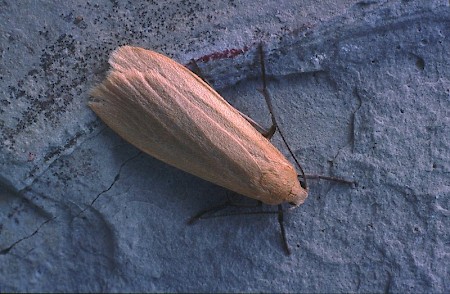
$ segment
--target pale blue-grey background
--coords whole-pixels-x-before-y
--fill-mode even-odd
[[[448,292],[450,288],[450,220],[450,85],[449,80],[450,10],[448,1],[227,1],[211,3],[207,1],[5,1],[0,5],[0,291],[123,291],[368,292]],[[277,116],[291,146],[307,172],[356,180],[354,187],[323,181],[311,181],[310,195],[304,204],[286,215],[287,237],[293,253],[286,257],[281,246],[276,215],[256,215],[209,219],[192,226],[186,226],[186,220],[200,210],[218,203],[228,195],[224,189],[177,170],[139,152],[99,121],[86,105],[90,88],[106,75],[108,54],[119,45],[131,44],[162,52],[183,63],[206,56],[221,57],[198,63],[204,75],[233,105],[265,125],[269,125],[269,115],[258,89],[261,85],[255,45],[262,41],[265,47],[270,91],[273,96]],[[228,49],[245,49],[245,54],[224,56]],[[276,135],[273,142],[286,155],[286,150]]]

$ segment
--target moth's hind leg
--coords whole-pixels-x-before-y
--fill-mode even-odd
[[[196,215],[192,217],[188,220],[187,224],[191,225],[193,224],[199,220],[205,218],[207,218],[213,214],[217,212],[225,209],[231,205],[231,201],[229,200],[226,201],[218,205],[211,207],[208,208],[198,212]]]
[[[263,210],[265,205],[260,201],[255,200],[247,198],[245,198],[246,202],[239,202],[233,201],[228,195],[227,197],[228,199],[219,205],[213,206],[201,211],[194,216],[189,219],[187,223],[191,225],[200,220],[205,219],[221,217],[225,217],[243,215],[270,214],[277,214],[278,218],[278,222],[280,227],[281,239],[283,246],[283,248],[287,255],[290,255],[291,253],[287,240],[285,228],[284,223],[284,211],[282,205],[278,205],[278,211],[270,210]],[[230,208],[237,208],[238,210],[229,211]],[[254,202],[254,204],[250,204],[248,201]],[[224,212],[220,214],[216,213],[220,211]],[[239,197],[241,195],[235,194]]]
[[[267,129],[263,127],[246,115],[240,112],[241,115],[259,132],[265,137],[270,140],[278,128],[271,99],[267,87],[267,83],[265,65],[263,50],[261,43],[258,47],[260,60],[261,70],[261,77],[263,85],[262,89],[258,89],[264,97],[266,103],[270,114],[272,125]]]
[[[266,138],[270,140],[274,134],[276,130],[277,126],[272,124],[272,126],[268,129],[267,129],[263,127],[255,121],[245,114],[241,112],[238,110],[242,117],[246,119],[254,128]]]
[[[243,202],[239,203],[232,200],[227,191],[227,200],[218,205],[213,206],[203,210],[199,212],[194,216],[189,219],[187,223],[191,225],[192,224],[201,219],[213,218],[218,217],[235,215],[244,214],[249,214],[245,212],[241,213],[232,213],[217,215],[215,213],[226,209],[232,207],[242,207],[251,208],[258,207],[262,206],[262,203],[263,202],[251,199],[251,201],[255,201],[256,203],[252,205]],[[239,196],[241,195],[235,194]]]

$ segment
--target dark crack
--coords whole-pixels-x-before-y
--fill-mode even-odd
[[[352,152],[354,148],[355,136],[355,123],[356,113],[358,112],[362,105],[362,101],[359,93],[358,92],[357,88],[355,88],[354,91],[354,95],[358,100],[358,104],[356,108],[352,111],[351,116],[350,132],[351,136],[348,143],[343,146],[339,148],[335,155],[334,154],[332,162],[333,161],[339,156],[341,151],[345,148],[350,145],[352,146]]]
[[[120,174],[124,166],[136,158],[140,155],[141,155],[142,151],[140,151],[135,155],[126,160],[121,164],[116,176],[110,186],[106,189],[102,191],[94,198],[89,206],[82,210],[73,218],[75,218],[79,216],[83,213],[88,209],[93,206],[93,205],[101,195],[107,192],[112,189],[112,188],[115,184],[120,178]],[[6,248],[0,250],[0,255],[5,255],[9,253],[14,247],[23,241],[28,239],[32,237],[37,234],[42,227],[51,221],[55,220],[57,218],[56,216],[48,219],[39,225],[37,229],[32,233],[31,234],[20,239],[16,241]]]
[[[117,173],[113,181],[108,188],[105,189],[96,195],[96,196],[87,207],[83,209],[76,215],[72,218],[74,219],[78,217],[85,212],[90,208],[91,208],[101,195],[102,195],[112,189],[112,188],[115,184],[120,178],[120,175],[122,170],[125,165],[136,158],[143,153],[140,150],[137,154],[131,157],[126,160],[121,164]]]
[[[388,274],[387,280],[385,285],[383,293],[390,293],[391,291],[392,281],[392,277],[391,273],[388,272],[387,274]]]
[[[352,113],[351,133],[351,139],[352,149],[354,149],[355,135],[355,124],[356,114],[360,109],[362,105],[362,100],[359,92],[357,88],[355,88],[354,91],[354,95],[358,100],[358,105]]]
[[[112,188],[115,184],[120,178],[120,174],[123,167],[128,163],[136,158],[143,153],[140,150],[137,154],[131,157],[122,163],[113,181],[110,186],[106,189],[100,192],[92,201],[90,205],[90,206],[94,206],[93,205],[101,195],[107,192],[112,189]],[[84,212],[87,208],[80,213],[80,214]]]
[[[23,241],[28,239],[32,237],[37,234],[42,227],[51,221],[57,218],[55,217],[51,217],[53,218],[48,219],[41,224],[33,233],[20,239],[16,241],[8,247],[4,249],[0,250],[0,255],[5,255],[9,253],[14,247]]]
[[[352,151],[352,153],[354,148],[355,134],[354,136],[355,130],[355,123],[356,113],[358,112],[362,105],[362,101],[357,89],[355,87],[354,91],[354,95],[358,100],[358,104],[354,110],[352,111],[351,116],[350,132],[351,136],[348,143],[347,143],[343,146],[339,148],[335,154],[330,162],[330,169],[333,164],[333,163],[338,157],[343,149],[344,149],[348,146],[351,145]],[[356,181],[352,181],[343,179],[336,179],[332,177],[330,177],[330,179],[336,181],[349,184],[356,185],[357,183]]]

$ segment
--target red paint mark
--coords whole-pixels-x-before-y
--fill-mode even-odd
[[[210,61],[215,60],[227,58],[233,58],[246,52],[250,49],[247,45],[241,49],[237,49],[235,48],[231,49],[227,49],[223,51],[219,52],[214,52],[210,54],[202,56],[194,61],[201,62],[205,62],[205,63]]]

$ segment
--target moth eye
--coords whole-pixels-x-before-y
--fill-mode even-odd
[[[287,203],[293,206],[295,206],[297,205],[293,202],[289,202]]]

